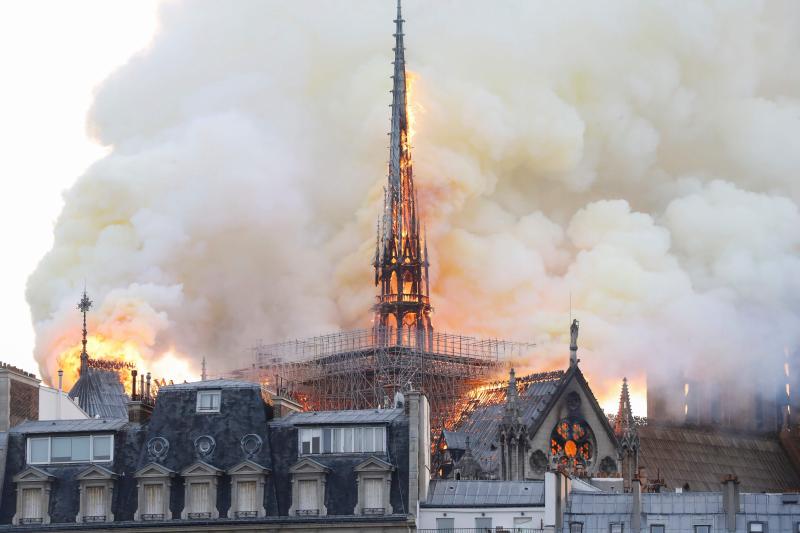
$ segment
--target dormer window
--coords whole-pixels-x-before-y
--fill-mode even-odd
[[[299,436],[299,454],[304,455],[338,453],[386,453],[386,427],[324,427],[322,428],[300,428],[298,432]]]
[[[28,438],[27,457],[28,464],[43,464],[89,462],[110,462],[113,458],[113,435],[84,435],[82,436],[61,436]]]
[[[390,504],[390,491],[392,472],[394,468],[391,464],[373,455],[353,469],[357,475],[358,497],[358,502],[354,510],[354,515],[375,515],[392,514],[392,508]]]
[[[17,497],[16,512],[12,519],[12,525],[39,524],[50,524],[49,508],[51,487],[55,477],[35,467],[30,466],[13,478],[16,485]]]
[[[197,461],[183,470],[180,476],[184,478],[184,508],[181,514],[181,519],[215,519],[220,517],[217,507],[218,480],[224,471],[202,461]]]
[[[169,505],[170,497],[171,479],[175,476],[175,472],[157,463],[149,463],[133,474],[137,482],[138,507],[134,515],[134,521],[155,521],[168,520],[172,518]]]
[[[79,495],[80,499],[79,512],[76,518],[76,522],[113,522],[114,516],[111,511],[114,483],[117,478],[117,474],[99,465],[92,465],[77,476],[79,484]]]
[[[289,510],[289,516],[327,516],[327,508],[324,502],[326,489],[326,479],[331,469],[309,458],[303,458],[290,468],[289,472],[292,476],[292,504]]]
[[[197,392],[197,413],[217,413],[220,411],[221,395],[221,390],[201,390]]]

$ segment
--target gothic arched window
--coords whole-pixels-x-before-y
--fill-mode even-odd
[[[594,441],[591,430],[584,420],[574,418],[565,418],[557,423],[551,434],[551,457],[554,464],[562,465],[571,470],[578,466],[585,467],[591,465],[594,453]]]

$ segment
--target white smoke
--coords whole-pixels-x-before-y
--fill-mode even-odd
[[[800,179],[800,4],[793,2],[640,2],[406,1],[407,62],[419,76],[415,89],[415,171],[430,239],[435,328],[539,342],[536,356],[518,363],[532,369],[566,363],[569,304],[581,323],[581,365],[606,396],[627,373],[641,390],[643,372],[692,361],[699,368],[767,368],[800,340]],[[257,339],[276,341],[369,324],[373,293],[370,260],[385,173],[394,1],[342,0],[335,2],[172,2],[162,5],[156,40],[100,86],[89,120],[90,131],[112,152],[86,172],[66,195],[53,246],[29,281],[28,296],[37,332],[36,354],[44,378],[51,378],[64,334],[79,335],[74,307],[84,278],[99,305],[91,319],[94,329],[121,336],[136,331],[146,357],[157,360],[170,347],[219,371],[249,364],[247,348]]]

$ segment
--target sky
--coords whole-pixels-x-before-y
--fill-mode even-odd
[[[630,378],[637,415],[642,413],[645,381],[715,376],[750,384],[782,379],[784,358],[800,344],[800,181],[800,4],[791,0],[768,2],[671,1],[590,3],[576,0],[487,2],[479,0],[406,1],[407,64],[414,73],[414,170],[429,245],[436,330],[538,343],[535,351],[512,361],[520,373],[562,368],[567,360],[570,314],[581,320],[580,364],[605,408],[613,412],[622,376]],[[385,176],[394,1],[218,1],[164,2],[155,24],[153,3],[26,4],[4,8],[3,48],[15,80],[4,105],[3,145],[13,147],[1,170],[4,181],[14,183],[2,209],[5,242],[15,257],[8,265],[7,329],[15,332],[8,358],[30,368],[31,320],[35,329],[35,362],[45,381],[77,358],[79,316],[74,308],[85,279],[95,304],[88,318],[93,355],[124,353],[136,365],[180,380],[206,356],[212,373],[249,366],[257,339],[273,342],[368,326],[374,290],[370,265]]]
[[[0,175],[4,194],[0,195],[0,239],[5,249],[0,267],[0,292],[3,302],[0,313],[4,334],[0,336],[0,360],[39,374],[38,366],[33,359],[34,335],[25,289],[28,277],[53,242],[53,225],[63,206],[62,192],[71,186],[91,163],[105,155],[110,150],[88,137],[86,119],[96,85],[150,41],[156,28],[156,5],[154,0],[81,0],[77,2],[26,0],[0,2],[0,64],[3,70],[0,92]]]

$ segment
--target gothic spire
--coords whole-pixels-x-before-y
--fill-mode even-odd
[[[627,378],[624,377],[620,396],[618,412],[616,417],[614,430],[617,437],[622,437],[624,434],[632,429],[634,425],[629,393]]]
[[[405,65],[403,22],[400,0],[398,0],[394,36],[394,50],[390,140],[387,184],[384,190],[384,210],[379,220],[375,256],[373,264],[375,271],[375,284],[380,288],[375,311],[374,323],[384,342],[408,342],[409,337],[420,348],[431,347],[432,333],[427,251],[421,229],[421,221],[417,212],[417,197],[414,187],[410,142],[409,104],[407,95],[408,81]]]
[[[405,59],[404,58],[404,43],[403,22],[401,10],[401,0],[397,0],[397,15],[394,21],[396,26],[394,35],[395,39],[392,99],[392,111],[390,141],[389,185],[393,192],[399,192],[401,188],[402,157],[406,156],[410,158],[407,141],[408,127]]]
[[[80,359],[80,375],[85,375],[87,368],[88,370],[89,359],[87,351],[87,331],[86,316],[93,303],[88,296],[85,287],[84,288],[83,295],[77,307],[82,312],[83,318],[82,341],[82,349]]]

